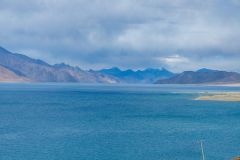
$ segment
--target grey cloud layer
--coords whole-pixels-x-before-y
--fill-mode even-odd
[[[109,66],[119,66],[124,68],[167,67],[175,70],[194,69],[200,67],[208,67],[233,70],[240,70],[237,62],[240,58],[239,52],[240,32],[240,0],[210,0],[206,1],[196,0],[123,0],[116,1],[108,0],[27,0],[0,0],[0,45],[17,51],[21,51],[34,57],[47,59],[49,62],[66,61],[74,64],[78,64],[84,68],[95,68]]]

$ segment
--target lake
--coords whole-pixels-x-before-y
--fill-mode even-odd
[[[200,142],[202,139],[204,148],[205,154],[207,160],[226,160],[234,157],[240,155],[240,102],[195,101],[193,99],[205,92],[240,91],[240,87],[223,87],[199,86],[189,85],[185,86],[173,85],[117,85],[65,84],[6,84],[2,83],[0,86],[0,159],[3,160],[201,160],[201,153]]]

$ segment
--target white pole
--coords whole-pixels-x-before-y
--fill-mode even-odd
[[[202,160],[205,160],[205,158],[203,146],[203,141],[202,140],[200,141],[201,145],[201,150],[202,156]]]

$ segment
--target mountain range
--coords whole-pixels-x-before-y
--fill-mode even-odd
[[[130,69],[126,70],[120,70],[119,68],[115,67],[108,69],[104,69],[97,71],[103,74],[109,75],[113,77],[115,77],[121,81],[127,83],[153,83],[160,79],[170,78],[170,77],[174,76],[174,73],[171,72],[165,69],[166,68],[158,69],[148,68],[144,70],[139,70],[135,71]]]
[[[73,66],[63,63],[56,64],[52,65],[47,63],[42,60],[36,59],[31,58],[22,54],[13,53],[1,47],[0,48],[0,82],[63,82],[86,83],[144,83],[167,84],[221,84],[236,83],[240,83],[240,74],[235,72],[231,72],[214,70],[204,68],[196,71],[185,71],[181,73],[177,74],[170,71],[164,68],[158,69],[149,68],[142,70],[122,70],[116,67],[111,68],[107,69],[96,70],[83,70],[77,66]]]
[[[167,79],[158,80],[156,83],[157,84],[227,84],[240,83],[240,74],[235,72],[229,72],[225,71],[213,70],[204,68],[196,71],[185,71],[181,73]]]
[[[0,62],[2,73],[1,71],[0,77],[6,77],[2,79],[4,80],[2,81],[13,81],[12,78],[15,81],[19,81],[20,78],[22,82],[26,80],[25,79],[28,81],[35,82],[71,82],[94,83],[115,83],[118,81],[113,78],[109,78],[111,77],[104,75],[100,73],[95,73],[84,71],[77,67],[73,67],[69,65],[67,65],[63,63],[59,64],[51,65],[41,60],[31,58],[21,54],[12,53],[3,48],[0,48]],[[9,76],[4,75],[3,73],[7,73],[7,71]],[[10,78],[10,72],[12,76]],[[13,77],[17,77],[16,79]]]
[[[151,69],[151,68],[141,71],[127,70],[123,71],[115,67],[110,69],[104,69],[97,71],[91,70],[87,71],[75,66],[75,67],[62,63],[51,65],[41,60],[31,58],[22,54],[13,53],[1,47],[0,48],[0,81],[5,82],[65,82],[88,83],[153,83],[158,80],[165,78],[169,78],[175,74],[165,69]]]

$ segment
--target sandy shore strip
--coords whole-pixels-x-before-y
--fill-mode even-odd
[[[197,100],[213,101],[225,101],[240,102],[240,92],[226,92],[222,93],[222,92],[220,93],[208,93],[207,95],[203,95],[196,98],[194,99]]]
[[[212,86],[225,86],[228,87],[226,86],[233,87],[240,87],[240,83],[233,83],[231,84],[212,84]],[[211,86],[211,85],[210,84],[210,86]]]

